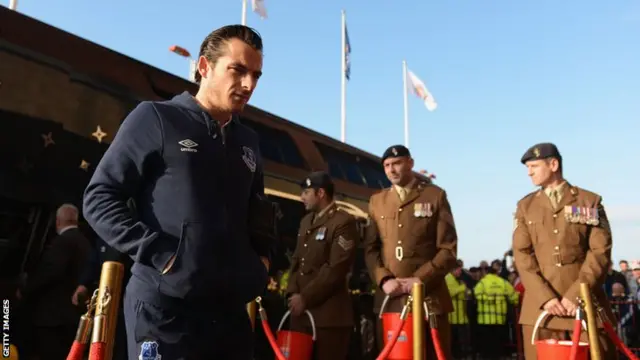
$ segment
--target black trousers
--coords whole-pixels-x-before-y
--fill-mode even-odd
[[[220,309],[213,312],[209,309],[196,309],[185,305],[167,306],[142,300],[136,294],[135,289],[128,287],[124,300],[124,311],[126,327],[129,359],[156,360],[159,354],[163,359],[172,360],[202,360],[209,359],[252,360],[254,349],[254,336],[246,309],[246,304],[240,304],[236,307]]]

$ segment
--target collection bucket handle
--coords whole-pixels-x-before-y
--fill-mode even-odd
[[[389,295],[386,295],[382,302],[381,307],[379,313],[379,318],[381,319],[390,297]],[[429,320],[429,314],[427,305],[426,301],[423,301],[423,306],[425,314],[425,319],[428,320]]]
[[[312,327],[312,333],[313,331],[312,338],[314,342],[316,339],[316,329],[315,322],[314,318],[309,310],[305,310],[306,315],[308,316]],[[280,322],[279,327],[278,325],[278,330],[279,332],[282,328],[286,319],[290,316],[291,312],[289,309],[284,315]]]
[[[553,316],[547,311],[545,310],[541,312],[541,313],[538,317],[534,326],[534,328],[532,332],[531,344],[535,346],[535,341],[537,337],[538,330],[543,321],[548,317]],[[587,331],[586,321],[582,320],[582,326],[585,332],[586,331]]]

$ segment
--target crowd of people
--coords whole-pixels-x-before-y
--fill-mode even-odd
[[[468,355],[476,352],[485,357],[510,355],[519,351],[518,339],[520,338],[517,320],[517,316],[522,299],[526,290],[521,281],[517,270],[509,259],[512,255],[512,251],[507,251],[502,259],[493,260],[490,264],[486,261],[481,261],[479,265],[465,268],[463,262],[459,260],[457,269],[447,276],[447,283],[454,302],[455,311],[450,314],[450,321],[459,347],[454,346],[458,351],[458,355]],[[603,284],[604,290],[612,305],[612,309],[616,318],[618,335],[626,345],[638,351],[640,347],[640,315],[640,261],[621,260],[617,270],[611,265]],[[502,308],[498,306],[488,307],[487,302],[506,304]],[[491,340],[492,347],[483,347],[484,340]],[[482,331],[485,326],[491,326],[494,331]],[[502,347],[495,347],[500,343],[505,345]],[[487,335],[493,339],[486,339]]]

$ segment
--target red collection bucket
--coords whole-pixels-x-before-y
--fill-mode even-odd
[[[404,324],[395,344],[393,346],[389,354],[386,359],[391,360],[409,360],[413,359],[413,318],[412,314],[408,314]],[[383,336],[383,345],[386,345],[391,339],[393,335],[395,327],[402,321],[400,313],[384,313],[384,310],[389,299],[389,296],[386,296],[382,303],[379,316],[382,320]],[[425,315],[428,314],[425,303]]]
[[[536,322],[532,333],[531,344],[535,345],[538,359],[553,360],[569,360],[573,341],[569,340],[568,341],[551,339],[541,340],[537,340],[537,333],[542,321],[550,315],[547,311],[543,311],[538,318]],[[579,342],[576,360],[587,360],[589,356],[589,344],[585,342]]]
[[[285,358],[293,360],[311,360],[313,352],[313,344],[316,338],[316,330],[314,318],[310,312],[307,309],[305,312],[309,318],[312,328],[313,334],[311,335],[301,332],[286,330],[281,330],[285,321],[290,315],[290,311],[287,311],[280,322],[277,333],[277,345]]]

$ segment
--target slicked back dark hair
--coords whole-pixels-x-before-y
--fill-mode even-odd
[[[198,58],[203,55],[207,60],[213,64],[223,55],[225,50],[224,45],[230,40],[236,38],[242,41],[256,50],[262,52],[263,48],[262,38],[257,31],[249,27],[242,25],[228,25],[212,31],[204,40],[201,45]],[[196,66],[195,73],[195,81],[199,84],[201,80],[201,76]]]

